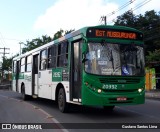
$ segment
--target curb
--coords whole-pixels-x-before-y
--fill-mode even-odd
[[[160,100],[160,97],[152,96],[145,96],[146,99],[151,99],[156,100]]]

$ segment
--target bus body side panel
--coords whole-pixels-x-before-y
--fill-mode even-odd
[[[16,80],[12,80],[12,90],[16,92]]]
[[[52,70],[42,70],[40,71],[39,72],[39,76],[38,81],[39,83],[38,96],[44,98],[51,99],[52,97],[52,90],[51,92],[52,86],[51,88],[52,80]]]
[[[25,82],[24,77],[24,73],[19,73],[17,79],[18,84],[17,85],[17,92],[21,93],[21,87],[22,83],[24,83]]]
[[[35,91],[32,91],[34,96],[34,94],[37,95],[38,95],[38,74],[34,74],[34,89],[33,90]]]
[[[51,97],[52,95],[52,100],[55,100],[56,99],[55,95],[56,95],[55,91],[56,92],[57,85],[60,83],[64,86],[64,88],[66,96],[66,102],[70,102],[70,95],[69,86],[69,82],[67,81],[61,81],[63,82],[52,82],[52,88],[51,92],[52,90],[51,94],[52,93]]]
[[[70,102],[70,91],[69,87],[69,85],[70,87],[69,82],[65,81],[63,83],[66,95],[66,102]]]
[[[51,95],[52,100],[55,100],[57,98],[55,96],[56,88],[58,84],[58,82],[52,82],[52,88],[51,92],[52,90]]]
[[[69,102],[70,100],[70,94],[69,83],[68,78],[69,80],[69,75],[68,68],[56,68],[54,69],[53,67],[52,72],[52,76],[51,74],[52,80],[52,100],[55,100],[56,99],[55,95],[56,97],[56,90],[60,89],[62,87],[57,87],[62,85],[63,88],[64,88],[66,96],[66,102]],[[60,83],[61,85],[59,85]]]
[[[17,91],[16,88],[16,74],[14,72],[12,75],[12,90],[16,92]]]
[[[18,82],[18,92],[21,93],[21,85],[24,81],[24,79],[19,79]]]
[[[24,80],[23,80],[25,87],[25,94],[30,95],[32,95],[32,91],[31,82],[32,77],[31,74],[32,76],[31,72],[28,72],[24,73]]]

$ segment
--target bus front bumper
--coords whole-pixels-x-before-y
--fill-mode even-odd
[[[143,91],[140,93],[136,92],[138,93],[129,93],[125,94],[127,93],[111,94],[97,93],[88,89],[84,90],[86,91],[83,91],[82,101],[82,105],[88,105],[105,106],[116,106],[129,105],[144,104],[145,102],[145,91]]]

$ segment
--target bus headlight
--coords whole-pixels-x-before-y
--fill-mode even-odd
[[[140,94],[142,92],[142,88],[139,88],[138,91]]]
[[[103,91],[100,89],[98,89],[98,93],[101,93]]]

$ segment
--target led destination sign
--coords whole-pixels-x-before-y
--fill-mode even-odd
[[[96,37],[107,38],[124,39],[139,40],[143,40],[143,34],[138,32],[128,31],[124,30],[108,29],[96,29],[91,28],[87,30],[87,37],[92,37],[90,38]]]
[[[99,30],[95,30],[96,34],[95,32],[96,37],[100,37],[98,36],[102,37],[106,37],[104,36],[111,38],[119,38],[132,39],[136,39],[136,34],[134,33],[123,32],[117,31],[109,31]]]

